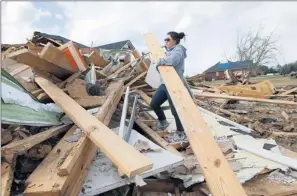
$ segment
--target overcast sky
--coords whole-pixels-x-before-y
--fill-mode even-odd
[[[225,55],[233,56],[236,48],[237,32],[245,33],[249,30],[256,31],[260,25],[264,28],[263,35],[267,35],[274,30],[279,40],[277,44],[282,54],[277,58],[280,64],[292,62],[297,60],[297,2],[175,2],[61,2],[1,2],[1,43],[25,43],[27,38],[31,38],[34,30],[46,33],[60,35],[86,45],[90,46],[92,42],[96,46],[129,39],[139,51],[146,53],[147,49],[143,38],[144,33],[154,33],[162,45],[167,32],[172,30],[187,33],[186,41],[181,42],[188,50],[188,57],[186,61],[186,75],[192,75],[202,72],[219,61],[224,61]]]

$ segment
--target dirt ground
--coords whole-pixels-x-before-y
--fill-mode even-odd
[[[250,81],[253,82],[260,82],[266,80],[270,80],[275,87],[279,87],[289,85],[297,85],[297,79],[292,79],[286,76],[256,76],[258,77],[254,77],[250,78]],[[203,82],[207,85],[216,86],[222,85],[220,84],[224,84],[228,81],[226,80],[219,80],[215,81],[209,82]]]

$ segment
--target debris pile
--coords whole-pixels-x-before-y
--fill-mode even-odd
[[[179,111],[186,134],[175,133],[175,122],[167,101],[162,106],[170,124],[166,130],[153,130],[158,118],[148,105],[161,79],[154,63],[157,58],[152,42],[152,35],[147,35],[146,40],[151,54],[140,54],[136,49],[130,46],[117,49],[90,48],[59,36],[50,36],[44,33],[34,32],[33,36],[26,44],[2,46],[1,93],[1,167],[2,195],[98,195],[182,195],[186,196],[197,195],[217,195],[213,188],[212,179],[205,180],[223,170],[231,168],[247,195],[289,195],[297,193],[297,139],[297,108],[296,87],[275,88],[269,80],[254,84],[247,82],[248,72],[244,77],[244,82],[240,82],[240,77],[225,85],[217,87],[206,85],[199,81],[203,74],[187,79],[186,86],[191,89],[193,96],[183,95],[181,99],[191,99],[187,102],[181,102],[173,97],[174,106],[181,104],[193,110],[186,113]],[[174,80],[169,92],[177,88],[183,93],[178,83]],[[200,133],[206,133],[197,140],[194,136]],[[193,99],[196,108],[191,108],[189,104]],[[208,161],[202,168],[199,162]],[[206,147],[198,142],[208,142]],[[186,127],[192,122],[193,127]],[[235,183],[230,180],[227,184]],[[167,73],[172,74],[168,68]],[[203,127],[202,122],[208,126]]]

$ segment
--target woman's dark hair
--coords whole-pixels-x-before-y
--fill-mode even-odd
[[[181,39],[182,39],[186,36],[184,32],[176,33],[178,32],[171,31],[166,34],[169,35],[173,38],[172,39],[176,41],[176,44],[179,44]]]

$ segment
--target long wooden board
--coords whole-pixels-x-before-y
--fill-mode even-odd
[[[47,60],[47,61],[59,66],[60,67],[69,71],[73,73],[73,72],[77,71],[77,69],[73,69],[66,56],[63,51],[53,45],[52,43],[48,42],[42,50],[40,54],[39,55],[42,59]]]
[[[45,60],[41,58],[37,55],[27,49],[24,49],[10,53],[7,57],[8,58],[10,58],[18,62],[18,63],[22,63],[27,65],[35,69],[40,70],[45,72],[50,73],[62,79],[64,79],[71,74],[70,72],[60,67]]]
[[[296,102],[281,100],[264,99],[258,98],[246,97],[236,96],[232,96],[220,94],[210,93],[200,93],[195,95],[196,98],[202,97],[215,98],[226,99],[239,100],[244,101],[257,102],[268,103],[275,104],[279,104],[288,105],[297,106],[297,102]]]
[[[297,87],[296,87],[292,89],[291,89],[280,94],[281,95],[288,95],[296,91],[297,91]]]
[[[136,77],[127,84],[124,86],[128,87],[126,86],[131,86],[133,84],[148,73],[147,72],[146,70],[145,72],[143,72]]]
[[[124,86],[122,81],[115,81],[110,84],[106,90],[106,93],[108,97],[107,101],[104,104],[100,109],[100,110],[95,116],[106,125],[108,125],[110,121],[113,114],[114,113],[121,98],[124,90]],[[86,144],[87,148],[91,143],[91,146],[88,151],[89,156],[85,157],[83,156],[84,154],[83,149],[82,152],[78,157],[79,157],[78,162],[74,159],[68,163],[72,164],[77,165],[77,163],[82,161],[83,162],[82,171],[83,171],[79,176],[76,181],[76,183],[72,183],[72,185],[67,190],[66,195],[78,195],[84,182],[84,180],[87,176],[88,172],[88,168],[90,165],[96,153],[97,148],[86,136],[83,141],[87,140]],[[71,169],[69,174],[73,174],[75,170]],[[76,150],[80,151],[79,147]],[[72,149],[75,150],[75,147]],[[77,167],[80,168],[82,167]]]
[[[111,159],[114,164],[118,166],[120,170],[124,172],[127,176],[131,177],[148,170],[152,168],[152,162],[146,157],[137,151],[131,146],[129,145],[105,125],[90,114],[54,84],[43,78],[39,77],[35,78],[35,80],[38,84],[52,99],[56,104],[64,110],[64,111],[78,127],[82,129],[84,132],[94,144]]]
[[[203,119],[191,97],[181,80],[172,66],[160,66],[159,70],[175,107],[195,155],[200,164],[208,185],[213,195],[216,196],[226,195],[231,196],[247,196],[236,176],[230,167],[221,150],[214,139],[210,130],[206,123]],[[145,40],[149,50],[155,59],[165,57],[164,51],[163,53],[160,45],[153,34],[145,34]]]
[[[62,125],[60,126],[51,128],[45,131],[31,136],[24,139],[9,143],[9,144],[2,147],[1,148],[1,153],[4,155],[12,154],[25,151],[42,142],[55,135],[57,135],[62,132],[67,130],[68,126],[69,125]]]

